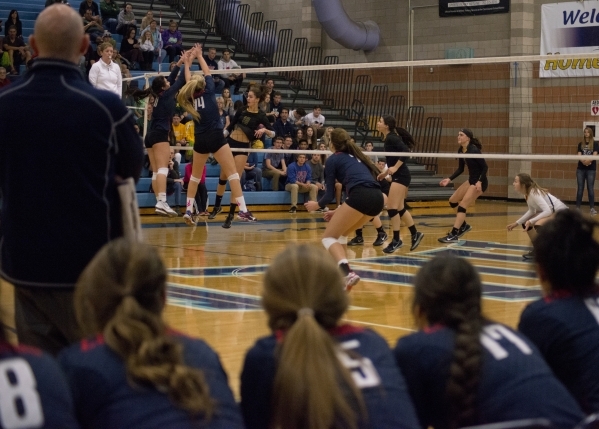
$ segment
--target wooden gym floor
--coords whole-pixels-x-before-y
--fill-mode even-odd
[[[224,211],[214,220],[203,220],[195,227],[186,226],[181,218],[169,219],[156,216],[143,216],[145,240],[159,249],[170,272],[166,319],[177,330],[205,339],[219,353],[232,387],[237,395],[242,362],[246,351],[258,337],[269,334],[265,316],[260,306],[261,283],[263,272],[277,253],[290,243],[311,243],[320,247],[321,234],[325,227],[322,215],[308,214],[300,205],[300,211],[293,215],[286,212],[254,212],[259,221],[251,224],[235,221],[229,231],[220,227],[225,217]],[[484,311],[488,317],[515,327],[522,309],[532,300],[540,296],[540,288],[531,263],[524,261],[521,255],[531,249],[528,237],[522,230],[506,231],[506,225],[518,219],[526,210],[525,202],[478,201],[468,212],[467,220],[474,228],[456,244],[445,245],[438,242],[437,238],[444,236],[454,223],[454,213],[445,201],[436,203],[413,203],[411,212],[418,228],[426,235],[415,252],[409,252],[409,231],[402,227],[403,247],[391,255],[384,254],[381,247],[372,247],[376,232],[370,224],[364,228],[365,246],[348,247],[348,256],[353,269],[363,278],[351,293],[352,306],[345,317],[346,321],[376,330],[393,346],[398,338],[413,331],[410,307],[412,278],[422,263],[437,254],[447,252],[465,257],[478,268],[484,282]],[[13,326],[12,286],[3,282],[0,292],[1,310],[8,326]],[[385,216],[383,223],[389,235],[388,221]]]

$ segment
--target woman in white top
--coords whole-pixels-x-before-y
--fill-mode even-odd
[[[509,232],[520,224],[532,240],[536,237],[538,228],[550,219],[554,217],[556,212],[560,210],[569,209],[566,205],[557,198],[549,193],[546,189],[542,188],[533,180],[529,174],[523,173],[518,173],[515,178],[513,184],[515,191],[523,195],[528,205],[528,210],[519,220],[506,226]],[[526,259],[532,259],[532,250],[522,256]]]
[[[122,98],[122,76],[120,67],[116,62],[112,61],[113,47],[111,43],[102,43],[99,48],[101,57],[100,60],[93,64],[89,73],[89,82],[96,88],[110,91]]]

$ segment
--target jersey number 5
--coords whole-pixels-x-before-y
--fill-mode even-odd
[[[338,357],[341,362],[350,372],[357,387],[361,389],[372,387],[380,385],[380,378],[378,373],[371,360],[364,357],[354,357],[343,351],[338,351]],[[352,340],[341,344],[341,348],[345,350],[356,348],[360,345],[357,340]]]
[[[36,386],[36,381],[34,375],[28,362],[20,358],[15,358],[0,362],[0,420],[1,426],[5,429],[10,429],[31,428],[40,427],[44,424],[44,420],[40,398]]]

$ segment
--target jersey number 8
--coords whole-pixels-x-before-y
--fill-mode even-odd
[[[33,428],[43,426],[44,420],[40,398],[36,388],[36,381],[34,375],[28,362],[20,358],[15,358],[0,362],[0,420],[1,426],[5,429]]]

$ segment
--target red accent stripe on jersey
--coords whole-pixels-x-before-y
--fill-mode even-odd
[[[81,351],[86,352],[104,344],[104,339],[103,334],[97,334],[95,338],[91,339],[83,339],[80,343],[80,347]]]
[[[552,292],[543,299],[547,303],[553,302],[553,301],[561,299],[569,298],[573,296],[572,292],[565,290],[557,290]]]
[[[7,342],[0,342],[0,354],[5,353],[13,353],[26,354],[40,356],[44,353],[41,349],[31,346],[25,345],[21,345],[15,346]]]
[[[438,323],[438,324],[431,325],[426,327],[422,329],[423,332],[427,334],[431,334],[439,331],[445,328],[446,326],[442,324]]]

